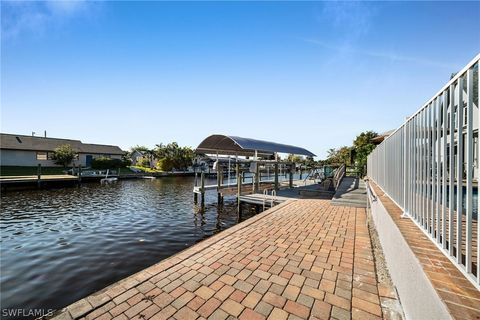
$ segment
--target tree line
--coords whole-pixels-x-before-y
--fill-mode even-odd
[[[162,143],[158,144],[152,149],[142,146],[136,146],[132,148],[122,156],[122,159],[114,159],[103,156],[97,157],[92,160],[92,168],[97,169],[104,169],[126,167],[132,165],[132,155],[137,151],[141,152],[142,158],[140,166],[149,167],[153,167],[165,171],[172,171],[173,169],[184,170],[191,166],[196,155],[191,147],[180,147],[176,142],[166,144]],[[77,156],[77,152],[68,144],[64,144],[56,148],[52,154],[52,159],[55,164],[63,166],[65,168],[71,165],[74,160]]]
[[[366,166],[367,162],[368,155],[375,149],[376,145],[371,140],[379,135],[373,131],[365,131],[358,135],[353,141],[351,146],[344,146],[337,148],[332,148],[327,151],[327,158],[320,162],[325,165],[344,164],[350,166],[356,166],[362,169]]]
[[[171,171],[174,169],[185,170],[194,163],[195,153],[191,147],[180,146],[175,142],[171,143],[165,144],[161,143],[156,145],[153,149],[148,148],[144,146],[135,146],[130,149],[129,154],[131,157],[137,150],[143,154],[143,158],[138,165],[145,167],[155,167],[164,171]]]
[[[142,154],[141,160],[137,165],[144,167],[155,167],[160,170],[165,171],[171,171],[174,169],[185,170],[192,165],[196,156],[194,150],[190,147],[180,146],[175,141],[167,144],[159,143],[153,149],[138,145],[133,147],[120,159],[112,159],[105,157],[95,158],[92,163],[92,167],[98,169],[102,169],[123,167],[131,165],[131,161],[133,154],[137,151]],[[366,131],[359,134],[353,141],[351,146],[344,146],[337,148],[332,148],[327,151],[327,159],[316,161],[310,157],[305,158],[295,155],[288,155],[285,160],[310,167],[321,165],[336,165],[345,164],[349,166],[355,166],[362,168],[366,166],[368,155],[374,150],[375,145],[371,140],[379,135],[373,131]],[[55,149],[52,158],[56,163],[65,167],[69,166],[76,157],[76,153],[70,145],[62,145]]]

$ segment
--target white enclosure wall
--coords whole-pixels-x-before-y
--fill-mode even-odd
[[[479,79],[479,65],[480,55],[478,55],[419,110],[374,150],[368,158],[368,176],[382,188],[406,213],[412,219],[416,222],[457,266],[478,286],[480,282],[480,242],[478,226],[478,208],[479,146],[478,140],[479,118],[478,101]]]

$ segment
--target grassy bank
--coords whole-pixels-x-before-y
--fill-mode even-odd
[[[37,170],[38,170],[37,166],[28,167],[20,166],[0,166],[0,176],[18,176],[33,175],[37,175]],[[65,174],[65,169],[62,167],[41,167],[41,173],[47,175],[58,175]]]
[[[0,166],[0,176],[26,176],[37,175],[38,168],[35,166],[29,167],[31,166]],[[66,171],[71,168],[64,169],[63,167],[45,167],[41,166],[41,174],[46,175],[59,175],[66,174]],[[120,174],[130,174],[135,173],[128,168],[120,168]],[[113,170],[118,170],[117,168]]]
[[[115,169],[114,170],[118,171],[119,176],[120,174],[124,175],[127,174],[131,174],[136,173],[132,171],[127,167],[123,168]]]
[[[134,169],[140,170],[145,173],[160,173],[164,171],[154,168],[145,167],[137,166],[131,166],[131,168],[136,168]]]

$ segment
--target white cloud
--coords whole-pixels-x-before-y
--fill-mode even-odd
[[[366,2],[354,1],[327,1],[329,2],[324,2],[323,9],[318,19],[322,22],[326,22],[332,25],[338,35],[349,40],[355,39],[369,33],[371,26],[371,21],[376,14],[376,10],[373,6]]]
[[[87,13],[91,7],[91,3],[83,0],[69,1],[1,1],[1,35],[3,40],[14,38],[27,33],[38,35],[42,35],[46,32],[47,28],[58,23],[61,23],[76,16]]]
[[[362,42],[368,35],[373,26],[374,21],[380,13],[380,7],[371,3],[362,1],[329,1],[324,3],[321,11],[317,17],[321,24],[328,24],[332,31],[335,32],[335,43],[331,43],[313,38],[302,39],[302,40],[335,52],[335,56],[331,59],[335,61],[351,61],[355,60],[357,56],[371,57],[386,60],[393,62],[403,62],[443,68],[450,70],[454,70],[459,66],[418,57],[410,56],[395,52],[376,49],[362,49]]]
[[[324,41],[312,39],[302,39],[302,40],[319,46],[333,51],[339,52],[343,54],[356,55],[360,55],[388,60],[394,62],[407,62],[421,65],[437,67],[444,68],[450,70],[455,70],[458,66],[451,64],[436,61],[422,58],[409,56],[400,54],[393,52],[389,52],[370,50],[366,50],[355,48],[351,43],[347,43],[342,45],[337,45],[324,42]]]
[[[65,16],[72,15],[84,10],[88,9],[87,8],[88,3],[84,0],[76,0],[74,1],[48,1],[47,0],[46,5],[50,10],[53,14]]]

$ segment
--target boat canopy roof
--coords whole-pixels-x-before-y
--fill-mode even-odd
[[[223,155],[254,156],[256,150],[258,155],[272,155],[276,153],[285,153],[312,157],[316,155],[311,152],[300,147],[266,141],[240,137],[216,134],[208,137],[202,141],[196,149],[197,153],[213,154],[216,153]]]

